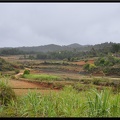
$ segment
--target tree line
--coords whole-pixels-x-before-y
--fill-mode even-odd
[[[56,59],[63,60],[65,59],[69,61],[75,61],[81,59],[95,57],[102,57],[108,54],[109,53],[115,54],[116,56],[119,55],[120,51],[120,43],[115,43],[110,46],[108,46],[108,44],[103,47],[104,48],[100,48],[98,49],[94,48],[94,45],[90,50],[86,51],[78,51],[75,47],[74,49],[70,51],[66,50],[57,51],[49,52],[50,51],[46,52],[38,52],[30,51],[28,52],[20,50],[17,48],[6,48],[0,49],[0,55],[24,55],[25,57],[25,55],[29,56],[24,58],[29,59]]]

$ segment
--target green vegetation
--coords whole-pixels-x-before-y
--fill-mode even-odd
[[[23,75],[28,74],[30,74],[30,70],[24,70],[24,71]]]
[[[76,91],[72,86],[65,86],[63,90],[56,94],[57,93],[50,92],[49,94],[45,95],[39,94],[41,93],[36,93],[36,91],[32,92],[29,89],[29,91],[26,95],[19,98],[17,98],[17,101],[11,100],[7,107],[3,106],[1,106],[0,111],[0,117],[5,117],[3,116],[10,117],[120,117],[120,105],[119,100],[120,102],[120,98],[119,94],[113,94],[113,92],[109,89],[105,89],[101,91],[97,91],[96,89],[92,89],[88,91],[84,91],[80,92]]]
[[[120,59],[116,57],[111,56],[113,55],[109,55],[105,57],[101,57],[96,60],[95,63],[96,66],[112,66],[118,64],[120,64]]]
[[[111,56],[113,55],[108,55],[108,56],[100,58],[99,58],[95,61],[95,65],[96,65],[98,70],[102,70],[106,75],[111,75],[109,74],[114,75],[120,75],[120,71],[119,73],[120,69],[120,59],[116,57]]]
[[[120,98],[119,95],[113,96],[115,97],[114,100],[110,97],[113,97],[110,95],[112,95],[110,91],[111,90],[104,90],[99,93],[97,92],[99,91],[93,90],[94,91],[90,92],[89,93],[87,96],[87,101],[89,106],[88,109],[88,113],[90,117],[107,117],[120,116],[120,109],[119,104],[120,106],[119,101]]]
[[[15,70],[14,66],[10,63],[1,58],[0,59],[0,71],[8,71]]]
[[[91,88],[95,88],[96,87],[92,84],[86,84],[88,83],[84,84],[76,83],[72,85],[75,90],[80,91],[87,91],[91,89]]]
[[[115,75],[119,76],[120,74],[119,70],[120,72],[120,59],[117,57],[115,57],[110,54],[108,54],[108,55],[104,57],[100,57],[95,60],[94,64],[92,64],[86,63],[83,67],[83,68],[86,72],[93,73],[98,72],[98,73],[102,71],[103,74],[106,75]]]
[[[95,64],[90,64],[88,63],[84,65],[83,68],[85,70],[88,72],[91,72],[95,70],[96,66]]]
[[[46,81],[53,80],[60,80],[60,77],[52,75],[41,74],[37,75],[39,74],[23,74],[22,77],[27,79],[36,80],[48,80]]]
[[[115,56],[119,56],[120,48],[120,44],[118,43],[114,43],[110,42],[110,43],[107,42],[105,43],[98,44],[93,46],[93,45],[82,46],[80,45],[76,47],[76,46],[71,47],[68,45],[69,46],[65,46],[53,45],[54,44],[44,46],[34,47],[29,47],[7,48],[1,48],[0,51],[0,55],[4,56],[7,55],[23,55],[23,58],[26,59],[31,59],[29,60],[38,59],[51,59],[62,60],[67,59],[67,60],[72,62],[73,61],[89,58],[94,57],[100,57],[105,56],[109,53],[111,53],[115,55]]]
[[[0,55],[14,55],[23,54],[25,52],[18,50],[20,49],[14,48],[1,48],[0,51]]]
[[[16,96],[14,92],[10,86],[8,85],[8,81],[5,79],[1,78],[0,83],[0,105],[6,105],[12,100],[16,98]]]
[[[10,63],[0,57],[0,117],[120,117],[120,83],[119,79],[120,73],[120,44],[115,44],[110,42],[92,46],[83,46],[75,48],[71,46],[63,46],[49,45],[44,48],[40,51],[41,47],[37,47],[25,48],[25,47],[17,49],[10,48],[0,49],[0,55],[1,55],[11,61]],[[33,93],[31,89],[26,95],[22,96],[16,96],[12,88],[8,85],[8,81],[5,79],[9,77],[10,79],[19,80],[32,81],[40,84],[49,89],[46,89],[50,92],[46,94],[38,93],[37,88]],[[19,53],[20,57],[12,56],[7,58],[5,55],[18,55]],[[94,75],[99,74],[103,74],[102,77],[94,76]],[[75,60],[76,61],[80,61],[80,64],[76,64]],[[23,71],[23,74],[22,75],[18,73]],[[107,77],[108,76],[112,75],[113,78]],[[91,58],[96,61],[90,61]],[[76,73],[80,71],[80,75]],[[54,88],[57,91],[53,92]],[[49,91],[52,88],[52,92]],[[25,68],[24,72],[23,69],[23,68]]]
[[[116,43],[112,45],[111,51],[114,53],[119,52],[120,50],[120,44],[116,44]]]

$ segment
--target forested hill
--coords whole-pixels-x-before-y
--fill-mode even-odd
[[[67,46],[63,45],[65,46],[63,46],[52,44],[41,46],[27,47],[20,47],[17,49],[24,51],[28,51],[41,52],[49,52],[47,51],[51,52],[58,51],[63,51],[61,50],[65,51],[63,50],[71,51],[75,48],[83,48],[83,46],[76,43],[75,44],[71,44]]]
[[[97,49],[103,49],[105,46],[107,48],[112,46],[114,43],[110,42],[110,43],[105,42],[107,43],[98,44],[94,45],[81,45],[76,43],[68,45],[64,46],[66,45],[63,46],[52,44],[41,46],[27,47],[18,47],[19,50],[28,52],[32,51],[37,52],[47,52],[50,51],[48,52],[59,51],[65,51],[63,50],[71,51],[75,50],[80,51],[88,51],[92,49],[92,48]]]
[[[43,52],[45,53],[49,52],[53,52],[66,51],[81,52],[85,52],[89,51],[100,50],[109,51],[112,46],[112,45],[117,44],[118,44],[119,48],[120,47],[120,43],[115,43],[109,42],[111,43],[105,42],[107,43],[103,43],[94,45],[81,45],[76,43],[64,46],[66,45],[63,45],[63,46],[52,44],[40,46],[26,47],[18,47],[14,48],[16,47],[12,48],[14,47],[8,48],[0,48],[0,55],[15,55],[27,53],[34,53],[38,52],[36,53]]]

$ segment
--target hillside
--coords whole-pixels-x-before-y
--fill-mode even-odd
[[[73,43],[73,44],[68,45],[68,47],[75,48],[83,47],[83,46],[77,43]]]
[[[31,52],[29,51],[40,52],[46,52],[50,51],[51,53],[51,51],[62,50],[62,47],[58,45],[50,44],[48,45],[40,46],[26,47],[18,47],[19,50],[29,52],[27,51]]]
[[[107,43],[103,43],[94,45],[81,45],[76,43],[68,45],[64,46],[66,45],[63,46],[52,44],[40,46],[26,47],[17,47],[19,50],[29,52],[31,51],[36,52],[49,52],[58,51],[62,51],[66,50],[69,51],[73,51],[75,49],[78,51],[88,51],[92,49],[92,48],[97,49],[102,49],[106,47],[106,48],[110,47],[115,43],[109,42],[111,43],[105,42]]]
[[[14,47],[14,48],[12,47],[0,48],[0,55],[11,55],[24,54],[25,52],[29,53],[42,52],[46,53],[48,52],[52,52],[67,51],[73,51],[82,52],[80,51],[84,52],[94,50],[99,50],[112,48],[110,47],[115,43],[109,42],[111,43],[106,42],[106,43],[97,44],[93,45],[82,45],[75,43],[68,45],[61,45],[63,46],[52,44],[46,45],[36,46],[24,47],[26,46],[22,47]]]
[[[79,48],[84,46],[77,44],[73,44],[66,46],[65,45],[63,46],[53,44],[49,44],[49,45],[40,46],[28,47],[18,47],[19,50],[29,52],[27,51],[41,52],[50,52],[57,51],[66,50],[70,51],[74,49],[75,48]]]
[[[15,70],[14,66],[10,63],[1,58],[0,59],[0,71],[8,71]]]

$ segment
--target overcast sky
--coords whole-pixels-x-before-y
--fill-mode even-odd
[[[106,42],[111,42],[120,43],[120,3],[103,3],[91,3],[83,3],[81,2],[77,3],[71,2],[73,3],[52,3],[54,2],[48,3],[42,3],[38,2],[40,3],[0,3],[0,47],[11,47],[34,46],[38,46],[51,44],[64,45],[68,45],[73,43],[77,43],[83,45],[91,45],[98,44]]]

